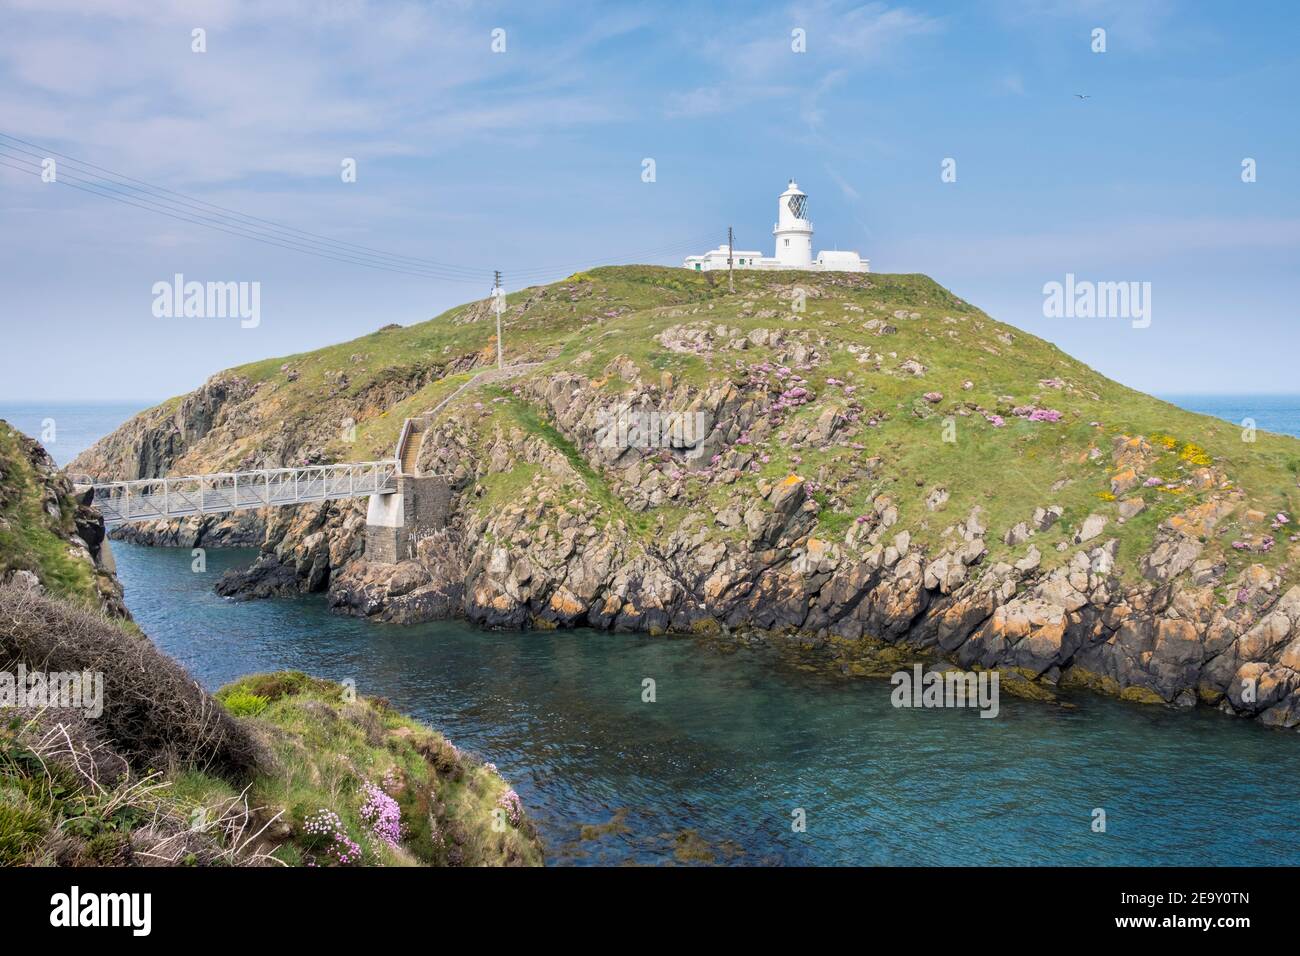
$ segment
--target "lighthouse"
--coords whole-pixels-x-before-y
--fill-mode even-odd
[[[801,191],[792,178],[786,190],[778,197],[778,218],[772,232],[775,237],[775,257],[780,264],[779,268],[808,269],[813,265],[812,242],[813,229],[811,221],[806,218],[807,208],[807,195]]]
[[[824,250],[814,258],[812,248],[813,225],[807,217],[807,196],[791,178],[786,189],[778,198],[778,217],[773,229],[775,253],[769,257],[756,250],[742,250],[724,244],[701,255],[686,256],[684,268],[699,272],[728,269],[743,270],[802,270],[864,273],[869,271],[869,261],[860,257],[856,251]]]

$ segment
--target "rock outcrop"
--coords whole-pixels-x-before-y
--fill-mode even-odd
[[[365,503],[362,498],[287,508],[270,508],[263,511],[265,526],[260,556],[247,570],[226,572],[216,585],[217,593],[242,600],[295,593],[311,593],[325,590],[334,570],[348,566],[361,556],[364,549]]]
[[[200,515],[178,520],[163,520],[115,525],[109,532],[109,538],[147,546],[190,548],[200,547],[221,548],[236,548],[259,547],[266,540],[269,509],[258,511],[244,511],[231,514]]]
[[[215,430],[234,427],[234,421],[228,422],[229,410],[238,408],[255,391],[252,383],[242,376],[216,375],[193,393],[140,414],[78,457],[69,469],[74,472],[116,480],[162,477],[182,458],[187,450]]]
[[[69,479],[40,444],[0,420],[0,581],[15,575],[59,596],[93,604],[114,617],[129,618],[122,600],[122,588],[115,575],[111,549],[107,541],[102,517],[84,495],[78,495]]]

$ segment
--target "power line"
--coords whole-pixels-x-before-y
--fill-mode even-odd
[[[280,235],[246,225],[218,215],[210,215],[190,209],[164,205],[147,196],[126,194],[112,188],[112,184],[84,178],[81,170],[56,170],[55,183],[61,183],[136,207],[246,238],[251,238],[310,254],[323,254],[338,261],[388,268],[434,278],[485,281],[486,269],[477,274],[456,275],[430,266],[416,266],[385,260],[375,256],[324,246],[309,240]],[[11,159],[34,166],[34,162],[0,152],[0,158]],[[39,170],[7,164],[20,171],[40,175]],[[6,149],[5,144],[0,144],[0,150]]]
[[[388,255],[352,252],[348,249],[337,249],[293,236],[280,235],[249,226],[222,216],[210,216],[192,209],[161,205],[151,196],[126,195],[113,189],[113,184],[81,179],[82,170],[73,170],[73,177],[65,170],[56,174],[56,182],[140,208],[244,238],[250,238],[296,251],[317,255],[336,261],[448,281],[486,282],[487,270],[476,272],[459,268],[465,274],[455,275],[442,270],[448,267],[418,264],[431,261],[402,257],[417,264],[408,267],[406,262],[382,257]],[[520,271],[521,278],[527,280],[534,276],[569,274],[592,263],[588,260],[566,264]],[[623,259],[655,256],[697,246],[709,237],[618,257]],[[4,163],[15,170],[41,176],[34,163],[19,159],[30,164],[31,168]],[[0,157],[16,158],[0,152]],[[0,143],[0,149],[6,149],[6,144]]]
[[[289,234],[294,240],[333,245],[350,254],[363,253],[369,257],[395,260],[395,264],[402,264],[483,277],[487,270],[474,270],[424,259],[388,253],[368,247],[323,236],[247,214],[115,172],[104,167],[51,150],[36,152],[0,142],[0,149],[19,152],[40,159],[56,156],[74,164],[98,171],[123,182],[108,181],[99,185],[124,188],[143,194],[153,203],[169,203],[173,206],[188,207],[202,211],[201,207],[216,211],[222,220],[234,219],[234,223],[244,228],[265,229]],[[0,139],[10,139],[41,151],[41,146],[0,131]],[[74,168],[73,172],[84,178],[87,174]]]
[[[354,243],[334,239],[241,212],[140,180],[2,132],[0,138],[38,149],[39,153],[0,141],[0,165],[41,177],[41,168],[17,153],[43,160],[53,155],[73,165],[71,171],[56,167],[55,182],[134,207],[232,235],[347,264],[448,282],[486,283],[488,270],[391,253]],[[710,238],[705,236],[624,255],[604,257],[608,263],[666,256],[696,248]],[[545,277],[571,274],[592,264],[587,260],[510,271],[525,283]],[[99,176],[76,167],[99,171]],[[15,165],[5,159],[28,165]]]
[[[57,171],[55,181],[148,211],[157,212],[182,221],[200,225],[243,238],[250,238],[292,250],[325,257],[337,261],[449,281],[487,282],[487,269],[476,272],[466,270],[466,275],[455,275],[436,270],[433,266],[412,265],[383,259],[376,255],[317,245],[309,240],[277,234],[256,228],[219,216],[211,216],[193,209],[161,205],[146,196],[124,194],[99,181],[83,179],[81,171]],[[683,241],[618,257],[628,259],[657,256],[696,247],[709,237],[705,236],[695,240]],[[526,280],[542,275],[567,274],[590,265],[590,260],[576,261],[566,264],[520,271],[520,278]],[[15,159],[26,166],[0,162],[18,171],[40,176],[40,171],[32,160],[21,160],[0,151],[0,159]],[[6,145],[0,142],[0,150],[6,149]],[[412,260],[418,263],[426,260]]]
[[[171,218],[209,228],[240,238],[253,240],[293,251],[348,264],[436,280],[478,284],[486,281],[486,270],[482,277],[454,276],[394,267],[351,257],[333,254],[328,251],[282,241],[272,237],[231,228],[211,220],[206,221],[145,203],[102,188],[97,184],[69,180],[65,177],[54,181],[72,188]],[[0,155],[0,164],[18,171],[40,176],[40,171],[31,169],[8,162]]]

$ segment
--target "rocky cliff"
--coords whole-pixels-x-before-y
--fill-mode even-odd
[[[506,320],[518,359],[542,363],[509,382],[468,389],[441,411],[420,447],[420,470],[452,475],[456,505],[450,527],[419,542],[409,560],[391,566],[365,560],[355,504],[271,516],[261,559],[251,573],[222,582],[228,594],[323,590],[338,610],[399,622],[460,613],[487,626],[568,626],[710,633],[818,648],[851,673],[889,670],[899,654],[940,656],[965,667],[998,667],[1026,694],[1050,697],[1060,686],[1081,685],[1136,701],[1213,706],[1282,727],[1300,727],[1300,591],[1296,579],[1299,442],[1189,413],[1118,385],[1033,336],[997,322],[922,276],[740,274],[734,295],[712,276],[667,269],[600,269],[512,296]],[[389,455],[402,419],[437,407],[493,349],[485,310],[471,305],[410,329],[392,329],[331,349],[226,372],[218,380],[250,383],[207,433],[172,448],[169,469],[315,456],[338,461]],[[86,456],[103,473],[123,474],[140,461],[133,421]],[[297,407],[352,420],[356,430],[328,442],[321,426],[276,419],[273,410]],[[371,400],[380,377],[412,390],[388,406]]]
[[[115,617],[127,618],[121,587],[116,577],[101,515],[76,493],[71,483],[40,444],[0,420],[0,582],[12,578],[37,583],[59,596],[102,609]]]

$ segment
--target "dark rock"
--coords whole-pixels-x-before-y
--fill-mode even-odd
[[[239,601],[300,593],[299,578],[295,569],[282,563],[272,555],[263,554],[247,570],[232,569],[225,572],[215,585],[215,590],[219,595]]]

